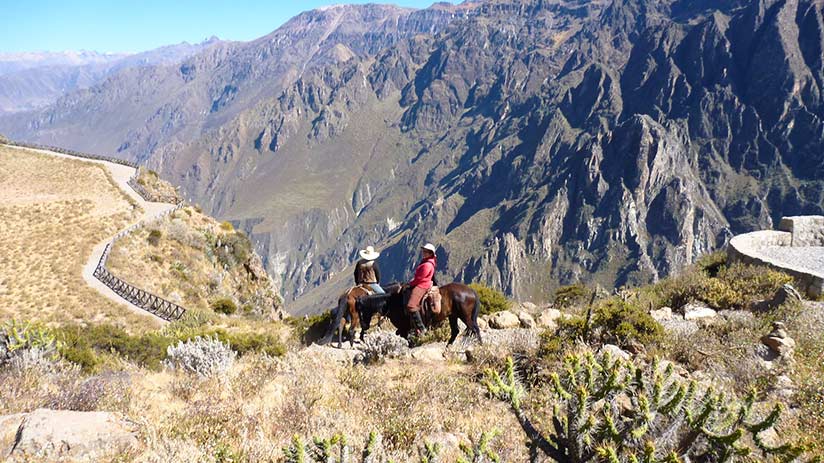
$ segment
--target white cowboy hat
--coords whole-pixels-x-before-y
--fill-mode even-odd
[[[421,249],[424,249],[429,251],[433,253],[434,255],[436,252],[436,248],[433,244],[429,243],[427,243],[422,246],[421,245]]]
[[[380,252],[375,251],[374,247],[372,246],[368,246],[365,250],[361,250],[360,249],[359,254],[363,259],[370,260],[375,260],[380,256]]]

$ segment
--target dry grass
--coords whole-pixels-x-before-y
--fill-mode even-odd
[[[85,284],[81,274],[83,267],[94,246],[127,225],[138,213],[130,198],[118,188],[105,168],[88,162],[58,158],[22,149],[0,146],[0,276],[0,319],[19,318],[55,323],[86,321],[105,321],[137,327],[145,326],[147,320],[110,301]]]
[[[221,223],[191,207],[185,208],[150,223],[116,242],[109,257],[108,268],[122,279],[184,306],[188,309],[208,310],[219,299],[231,299],[241,313],[266,315],[280,305],[276,287],[264,269],[260,260],[252,251],[251,244],[246,237],[234,230],[229,223]]]
[[[62,408],[100,409],[120,412],[141,425],[143,445],[134,457],[136,461],[176,462],[193,461],[220,461],[220,456],[232,455],[237,459],[224,461],[277,461],[294,434],[328,436],[341,432],[349,435],[349,442],[357,449],[373,430],[383,433],[385,446],[395,461],[412,461],[423,442],[439,442],[444,446],[446,461],[454,461],[459,452],[458,443],[468,443],[483,431],[497,430],[501,432],[492,445],[505,461],[526,461],[525,436],[515,419],[504,405],[489,399],[473,365],[446,363],[422,364],[406,359],[373,366],[344,366],[323,353],[303,350],[279,359],[253,355],[241,358],[227,378],[202,379],[183,373],[153,372],[126,366],[124,372],[79,379],[68,369],[45,375],[22,372],[0,373],[0,397],[5,398],[0,414],[27,410],[50,403]]]

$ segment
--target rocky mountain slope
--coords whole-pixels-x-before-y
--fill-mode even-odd
[[[135,54],[104,54],[83,51],[79,52],[0,54],[0,113],[22,112],[43,108],[55,102],[63,95],[101,83],[108,77],[126,69],[139,66],[172,65],[198,53],[220,41],[214,37],[200,43],[192,44],[185,42]]]
[[[11,136],[120,155],[148,163],[221,218],[229,219],[251,235],[270,272],[281,279],[288,306],[294,312],[317,311],[348,282],[347,267],[359,246],[375,243],[385,248],[382,266],[389,279],[406,276],[422,240],[437,241],[443,277],[490,282],[518,299],[543,299],[556,284],[591,279],[608,286],[646,281],[671,273],[703,252],[722,246],[731,234],[768,226],[781,215],[821,213],[824,208],[823,149],[824,22],[821,2],[810,0],[727,0],[719,2],[675,0],[493,0],[415,11],[391,7],[341,6],[301,14],[267,37],[244,44],[220,44],[176,66],[148,67],[121,72],[98,87],[74,93],[36,114],[0,118],[0,129]]]

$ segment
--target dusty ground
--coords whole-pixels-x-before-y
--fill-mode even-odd
[[[0,146],[0,237],[0,319],[17,318],[51,322],[86,321],[108,321],[139,327],[152,324],[151,319],[128,312],[87,285],[82,276],[83,267],[94,246],[133,221],[140,212],[132,199],[119,189],[107,170],[101,165],[77,160],[54,157],[23,149]]]

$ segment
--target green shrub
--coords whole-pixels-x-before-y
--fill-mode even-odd
[[[725,266],[727,261],[727,255],[725,251],[718,251],[706,254],[699,257],[696,261],[696,266],[700,271],[704,272],[711,277],[715,277],[721,268]]]
[[[503,293],[495,289],[479,283],[474,283],[469,286],[476,291],[480,299],[481,307],[481,314],[485,315],[507,310],[511,307],[511,302],[505,297]]]
[[[99,359],[96,354],[102,352],[114,353],[124,358],[147,368],[155,370],[159,369],[161,360],[165,357],[168,346],[172,344],[173,339],[158,332],[151,332],[140,335],[131,335],[121,328],[107,324],[99,324],[88,326],[75,325],[63,327],[57,330],[57,336],[62,344],[60,352],[64,357],[79,364],[86,370],[93,370],[99,363]]]
[[[441,322],[438,326],[434,326],[427,330],[423,335],[416,337],[411,342],[416,346],[433,343],[441,342],[445,342],[449,340],[451,334],[451,330],[449,324],[445,322]]]
[[[616,297],[612,297],[595,305],[592,310],[590,323],[587,327],[586,315],[574,316],[559,320],[560,334],[568,339],[584,338],[586,340],[625,346],[634,342],[639,342],[645,345],[659,342],[663,334],[663,329],[644,309],[636,305]]]
[[[282,356],[286,351],[286,347],[278,336],[268,333],[238,331],[238,332],[227,331],[221,328],[213,329],[206,326],[190,329],[180,332],[175,338],[175,342],[180,341],[190,341],[196,338],[214,338],[230,346],[232,350],[241,356],[253,352],[262,353],[272,356]]]
[[[220,223],[220,227],[222,230],[227,231],[229,232],[234,231],[234,227],[230,222],[226,221]]]
[[[221,264],[226,268],[230,268],[248,261],[252,254],[252,244],[248,237],[240,230],[234,233],[222,235],[212,241],[214,249],[214,253]]]
[[[720,265],[713,270],[713,266],[718,264],[720,260],[716,254],[711,254],[695,268],[677,276],[665,279],[649,288],[645,288],[641,291],[648,300],[647,305],[657,307],[668,306],[676,310],[693,301],[701,301],[716,309],[722,310],[733,309],[745,309],[757,301],[771,298],[782,285],[793,282],[793,277],[768,267],[736,263],[730,266]],[[714,272],[715,276],[709,276]]]
[[[293,332],[297,339],[308,345],[321,339],[326,333],[333,319],[331,310],[323,313],[306,317],[288,317],[285,322],[293,328]]]
[[[211,307],[213,311],[227,315],[234,314],[237,310],[237,306],[233,300],[229,298],[219,298],[211,303]]]
[[[162,237],[162,233],[160,230],[156,229],[152,229],[149,233],[147,239],[148,243],[154,246],[158,245],[160,240]]]
[[[582,284],[576,282],[576,284],[559,287],[555,292],[554,299],[554,303],[557,308],[562,309],[582,304],[592,295],[593,291]]]
[[[736,263],[731,266],[721,268],[718,272],[717,278],[710,280],[704,289],[701,299],[713,307],[719,309],[744,309],[757,301],[770,298],[785,284],[790,284],[794,282],[793,278],[785,273],[774,270],[768,267]]]
[[[553,359],[558,357],[564,350],[564,348],[570,344],[564,339],[553,329],[552,330],[546,329],[540,335],[539,340],[538,357],[546,359]]]
[[[286,347],[281,341],[279,337],[269,333],[243,332],[237,333],[228,333],[226,336],[226,342],[240,355],[253,352],[262,353],[272,356],[281,356],[286,353]]]
[[[666,306],[676,310],[680,309],[687,304],[700,299],[704,294],[709,278],[704,272],[692,270],[680,275],[664,279],[646,290],[645,292],[649,294],[650,304],[656,308]]]

